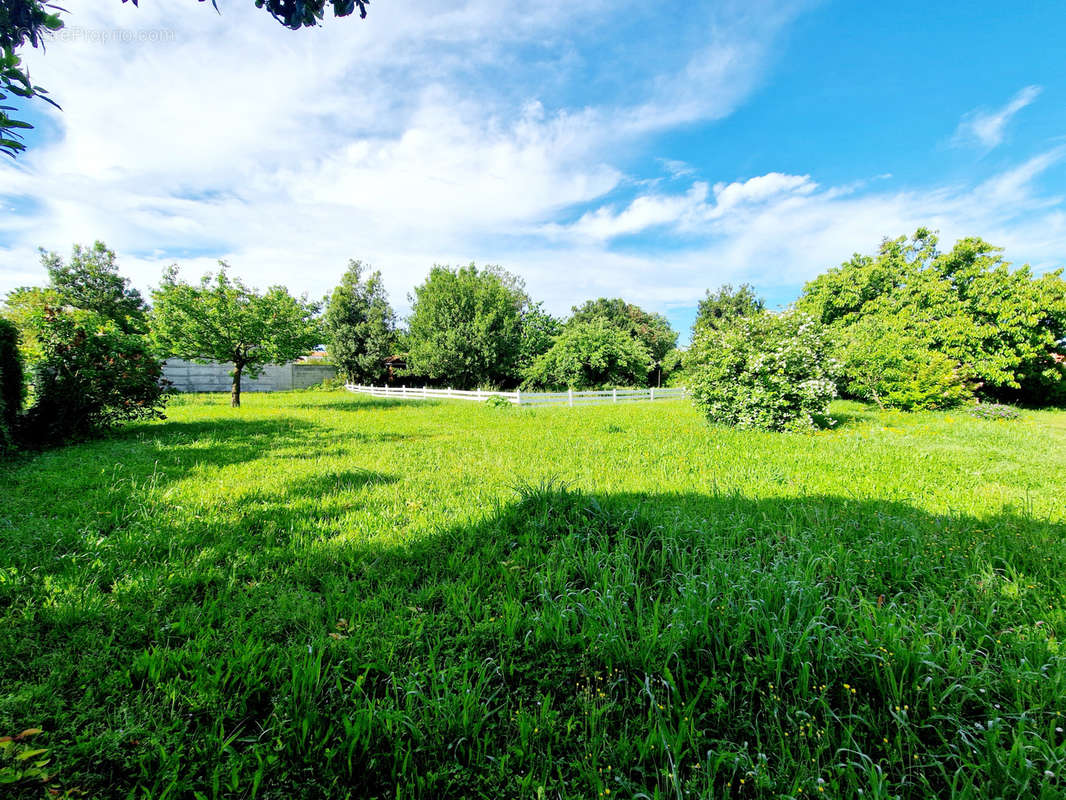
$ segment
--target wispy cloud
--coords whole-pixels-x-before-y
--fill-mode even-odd
[[[764,287],[797,286],[856,252],[873,252],[883,236],[906,235],[922,225],[936,228],[947,246],[960,237],[979,235],[1007,249],[1008,255],[1022,253],[1039,268],[1061,265],[1066,248],[1066,210],[1063,196],[1042,194],[1033,182],[1066,159],[1066,146],[1039,155],[991,177],[971,184],[872,190],[865,185],[821,186],[808,176],[773,173],[712,187],[696,182],[685,193],[640,195],[622,209],[605,206],[592,210],[569,225],[553,225],[545,232],[557,246],[581,253],[587,262],[597,261],[596,288],[605,290],[612,280],[631,288],[633,295],[666,305],[691,305],[703,290],[725,282],[747,280]],[[657,230],[677,243],[666,259],[626,237],[643,230]]]
[[[1019,90],[1002,108],[994,110],[977,109],[967,113],[959,124],[952,141],[957,145],[969,145],[976,144],[987,149],[994,148],[1003,142],[1007,125],[1017,113],[1035,101],[1042,90],[1040,86],[1032,85]]]

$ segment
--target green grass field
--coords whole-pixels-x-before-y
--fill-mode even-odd
[[[238,411],[222,396],[177,397],[165,422],[133,426],[110,438],[0,464],[0,735],[38,726],[43,732],[0,752],[0,770],[50,759],[51,786],[95,797],[174,798],[851,798],[1066,797],[1066,654],[1058,640],[1066,626],[1066,412],[1026,412],[1012,423],[975,420],[963,412],[908,415],[837,403],[835,429],[812,436],[743,432],[709,427],[682,401],[575,409],[495,409],[462,402],[402,403],[331,393],[246,395]],[[39,781],[0,787],[3,797],[41,797]],[[10,754],[31,745],[48,751],[14,763]]]

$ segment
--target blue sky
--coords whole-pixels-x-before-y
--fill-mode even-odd
[[[591,296],[619,296],[666,314],[685,337],[700,295],[724,282],[752,282],[773,306],[788,304],[815,273],[923,224],[938,229],[946,246],[962,235],[980,235],[1005,248],[1009,260],[1047,270],[1066,263],[1066,82],[1059,39],[1064,13],[1061,3],[662,2],[469,0],[373,3],[368,19],[330,20],[317,30],[289,32],[244,0],[220,0],[221,17],[207,5],[167,0],[143,6],[86,0],[68,3],[67,32],[28,59],[34,77],[64,106],[61,113],[39,106],[26,109],[39,124],[26,155],[0,169],[0,291],[43,280],[36,247],[68,252],[72,243],[102,239],[119,252],[124,271],[144,290],[175,260],[193,278],[224,258],[253,285],[279,284],[320,297],[335,284],[350,257],[380,268],[399,310],[433,263],[497,263],[525,277],[530,293],[558,314]]]

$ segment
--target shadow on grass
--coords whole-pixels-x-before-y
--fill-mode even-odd
[[[1066,681],[1054,639],[1063,617],[1066,526],[1011,513],[982,518],[932,515],[902,503],[826,496],[779,498],[686,494],[585,494],[550,486],[528,489],[478,522],[414,534],[406,545],[380,546],[345,522],[348,512],[369,502],[397,502],[372,493],[395,476],[358,471],[335,471],[234,497],[203,519],[155,513],[131,483],[123,503],[141,509],[106,536],[58,559],[47,528],[36,532],[39,546],[23,550],[2,590],[0,725],[43,726],[67,782],[100,793],[190,796],[224,783],[233,795],[259,791],[269,797],[500,797],[501,786],[517,796],[594,797],[609,787],[615,796],[724,796],[744,778],[767,796],[790,795],[829,776],[838,797],[875,786],[905,798],[937,796],[1057,796],[1061,744],[1051,731]],[[884,771],[870,772],[850,751],[876,758]],[[996,736],[977,732],[997,718]]]

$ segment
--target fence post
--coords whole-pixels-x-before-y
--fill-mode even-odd
[[[573,408],[573,392],[572,388],[568,387],[568,405]]]
[[[449,386],[447,390],[448,394],[448,398],[452,396],[452,387]]]
[[[422,389],[422,394],[423,400],[426,396],[427,387],[424,385]]]
[[[651,386],[650,391],[650,400],[654,402],[655,396],[655,388]]]
[[[481,399],[481,390],[479,386],[476,390],[476,399],[479,403]]]
[[[612,391],[612,402],[617,403],[617,388],[613,388]]]
[[[521,393],[520,389],[516,389],[516,405],[520,406],[521,404]]]

